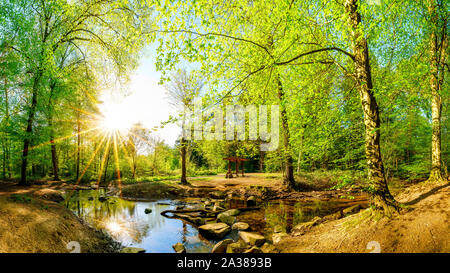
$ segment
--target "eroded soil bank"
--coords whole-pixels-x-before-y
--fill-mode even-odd
[[[79,243],[79,251],[83,253],[93,253],[116,252],[120,249],[120,245],[102,232],[94,229],[89,226],[76,216],[61,203],[62,199],[60,188],[60,183],[52,183],[44,185],[34,185],[28,188],[15,186],[16,183],[0,181],[0,253],[65,253],[73,251],[78,251],[77,243]]]

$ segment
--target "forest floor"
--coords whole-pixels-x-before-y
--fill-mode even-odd
[[[34,253],[38,252],[55,253],[67,253],[74,249],[67,245],[72,241],[79,242],[81,253],[90,253],[117,252],[120,246],[103,233],[90,227],[59,202],[63,200],[60,192],[61,182],[50,182],[43,185],[34,185],[30,187],[21,187],[16,185],[16,183],[0,181],[0,253]]]
[[[396,194],[396,200],[407,206],[403,212],[390,218],[381,218],[368,209],[362,210],[358,213],[338,220],[330,221],[312,227],[307,233],[300,236],[288,235],[276,245],[277,251],[290,253],[307,252],[319,253],[328,252],[335,252],[352,253],[378,251],[372,247],[379,244],[379,252],[398,252],[407,253],[450,252],[450,183],[442,184],[428,184],[423,182],[404,189]]]
[[[254,196],[261,200],[282,199],[296,199],[294,200],[315,199],[324,200],[332,198],[339,198],[349,194],[362,194],[360,187],[332,190],[330,189],[334,184],[326,179],[321,179],[307,182],[301,181],[300,177],[296,180],[300,180],[301,186],[307,190],[296,192],[286,190],[282,182],[282,174],[278,173],[247,173],[244,177],[240,176],[230,179],[226,179],[224,174],[209,176],[188,178],[190,185],[180,185],[177,180],[170,181],[148,182],[142,182],[123,186],[122,192],[122,196],[131,199],[150,199],[178,197],[184,196],[195,197],[202,197],[223,198],[230,194],[235,197],[240,198],[245,198],[250,196]]]

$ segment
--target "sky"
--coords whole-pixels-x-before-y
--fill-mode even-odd
[[[144,50],[144,54],[137,69],[131,74],[130,79],[125,88],[127,95],[122,92],[118,92],[114,90],[104,90],[100,98],[103,103],[99,106],[100,110],[108,122],[118,127],[126,127],[139,122],[146,128],[152,128],[169,119],[169,115],[176,116],[176,112],[173,106],[169,102],[164,86],[158,84],[160,79],[161,73],[156,71],[155,64],[156,51],[154,47],[149,46]],[[173,146],[180,134],[181,130],[176,124],[170,124],[161,129],[152,133],[152,136],[156,136],[165,141],[166,144]]]

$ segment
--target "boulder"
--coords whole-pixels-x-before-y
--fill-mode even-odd
[[[278,244],[284,237],[288,236],[288,234],[283,232],[279,232],[281,233],[274,233],[272,236],[272,240],[273,244]]]
[[[204,225],[198,227],[200,233],[204,235],[206,237],[218,238],[220,239],[230,232],[231,229],[230,226],[224,223],[212,223]]]
[[[246,245],[242,240],[240,240],[237,242],[228,244],[227,246],[226,253],[243,253],[248,247],[247,243]]]
[[[236,209],[232,209],[228,210],[222,213],[229,215],[230,216],[236,216],[240,214],[240,210]]]
[[[186,250],[183,244],[179,242],[177,243],[172,246],[176,253],[186,253]]]
[[[251,196],[247,198],[246,203],[248,207],[255,206],[256,204],[256,198],[255,196]]]
[[[233,240],[231,239],[225,239],[225,240],[218,242],[213,248],[211,253],[225,253],[229,244],[233,243]]]
[[[209,193],[209,197],[213,198],[214,199],[224,199],[226,196],[227,195],[226,192],[222,191],[214,191]]]
[[[239,237],[247,244],[253,246],[259,246],[263,245],[266,240],[265,239],[261,234],[254,232],[239,231]]]
[[[232,229],[235,230],[241,231],[242,230],[248,230],[249,228],[249,224],[248,224],[244,222],[237,222],[232,225]]]
[[[226,223],[226,224],[232,226],[236,219],[234,216],[230,216],[226,214],[222,213],[220,213],[219,215],[218,213],[217,219],[219,222]]]
[[[148,208],[147,208],[144,210],[145,214],[148,214],[152,212],[152,209]]]
[[[205,219],[201,217],[189,217],[188,219],[193,223],[198,226],[205,225],[206,223],[206,219]]]
[[[126,247],[121,250],[121,253],[142,253],[146,252],[146,250],[142,248],[130,247]]]

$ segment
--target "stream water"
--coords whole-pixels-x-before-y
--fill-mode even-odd
[[[66,204],[68,208],[95,228],[104,230],[113,238],[126,246],[137,247],[145,249],[147,253],[166,253],[175,252],[171,246],[179,242],[183,243],[188,253],[209,253],[217,240],[208,240],[199,234],[197,228],[182,220],[163,217],[160,213],[165,210],[175,210],[178,205],[199,203],[199,199],[167,200],[160,200],[148,202],[140,201],[130,201],[110,196],[104,199],[105,191],[101,190],[81,190],[68,193]],[[351,200],[317,201],[300,202],[282,201],[262,203],[261,210],[242,213],[237,220],[249,223],[252,229],[261,233],[268,237],[272,233],[274,226],[280,226],[283,230],[288,231],[296,224],[307,221],[316,216],[323,216],[357,203],[363,203],[364,200]],[[235,201],[227,204],[229,208],[246,207],[244,202]],[[238,236],[234,231],[224,237],[236,240]],[[151,213],[146,214],[144,209],[152,209]]]

